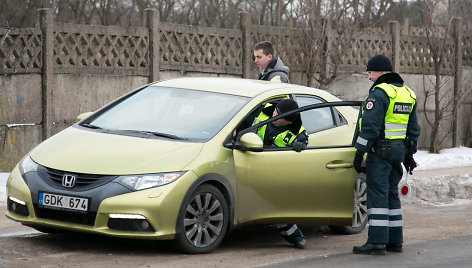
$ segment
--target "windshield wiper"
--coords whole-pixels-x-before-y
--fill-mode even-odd
[[[183,140],[189,140],[172,134],[158,132],[148,131],[143,131],[141,132],[156,136],[161,137],[170,138],[168,139]]]
[[[119,132],[126,132],[144,134],[149,135],[171,139],[178,140],[189,140],[172,134],[157,132],[152,131],[134,130],[116,130]]]
[[[92,125],[88,123],[84,123],[82,124],[81,125],[81,126],[92,129],[101,129],[103,128],[93,125]]]

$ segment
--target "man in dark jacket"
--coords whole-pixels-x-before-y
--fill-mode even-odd
[[[253,49],[254,55],[254,59],[256,64],[259,68],[258,79],[261,80],[289,83],[288,74],[291,70],[286,66],[284,64],[280,58],[274,56],[275,52],[273,45],[267,41],[263,41],[255,45]]]
[[[405,85],[403,80],[399,74],[392,72],[392,66],[390,60],[383,55],[377,55],[369,59],[366,69],[369,74],[368,78],[375,83],[370,87],[369,94],[362,108],[362,115],[358,125],[360,132],[355,144],[357,150],[354,160],[354,168],[360,173],[366,172],[368,221],[369,225],[367,242],[362,246],[353,247],[353,254],[367,254],[384,255],[387,251],[402,252],[403,235],[402,230],[402,217],[400,201],[398,194],[398,185],[403,174],[402,161],[408,173],[417,167],[412,155],[417,152],[417,141],[420,134],[420,129],[416,113],[416,94]],[[361,164],[365,153],[367,153],[366,166],[365,171]]]

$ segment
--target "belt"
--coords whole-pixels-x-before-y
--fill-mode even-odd
[[[387,139],[380,139],[375,141],[375,146],[381,146],[383,142],[391,145],[404,145],[405,141],[404,139],[391,139],[393,140]]]
[[[390,140],[390,143],[393,145],[404,145],[404,141],[405,143],[404,139],[397,139],[393,140]]]

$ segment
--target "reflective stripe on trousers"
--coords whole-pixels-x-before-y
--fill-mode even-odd
[[[376,208],[371,208],[369,209],[368,210],[369,220],[368,222],[369,226],[376,227],[402,227],[401,210],[402,209],[398,209]],[[378,218],[385,218],[388,216],[389,220],[376,219],[372,219],[371,215],[377,215],[381,216]]]
[[[281,235],[285,236],[289,236],[295,232],[298,228],[296,224],[277,224],[276,226],[279,230]]]

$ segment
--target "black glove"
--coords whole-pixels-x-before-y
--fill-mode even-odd
[[[355,169],[358,173],[365,173],[365,167],[362,167],[362,163],[364,154],[365,153],[358,151],[357,150],[354,158],[353,165]]]
[[[407,154],[404,159],[403,164],[407,172],[411,175],[413,174],[412,172],[418,165],[414,159],[412,154]]]
[[[292,147],[296,152],[300,152],[306,148],[307,146],[306,144],[302,142],[297,141],[292,143]]]

